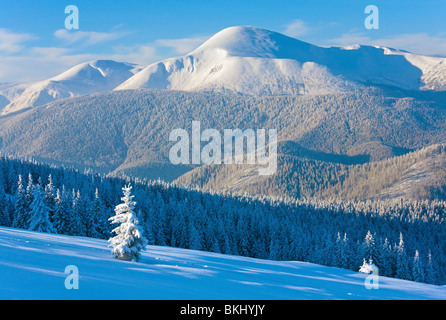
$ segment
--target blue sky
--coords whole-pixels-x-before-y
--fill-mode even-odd
[[[41,80],[55,75],[79,63],[96,59],[109,59],[132,62],[146,65],[168,57],[182,55],[192,50],[218,31],[230,26],[247,25],[273,30],[318,45],[328,45],[343,46],[357,43],[388,46],[422,54],[446,56],[446,0],[432,0],[419,1],[407,0],[386,0],[382,1],[350,0],[337,1],[333,0],[253,1],[178,1],[170,0],[148,1],[46,1],[17,0],[0,2],[0,82],[17,82]],[[369,30],[364,27],[364,21],[367,16],[364,12],[365,7],[371,4],[379,8],[379,30]],[[67,5],[76,5],[79,10],[79,30],[66,30],[64,24],[67,14],[63,11]]]

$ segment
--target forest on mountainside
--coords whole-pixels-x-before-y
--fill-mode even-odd
[[[277,172],[270,176],[260,176],[257,172],[258,166],[246,165],[214,165],[202,166],[186,173],[174,181],[179,185],[199,188],[203,190],[225,190],[233,193],[272,196],[287,196],[293,198],[307,198],[347,200],[390,199],[404,198],[415,200],[446,200],[446,145],[438,144],[412,152],[380,161],[367,162],[362,164],[348,164],[317,160],[305,156],[279,155]]]
[[[0,117],[0,152],[22,158],[30,156],[42,162],[68,165],[83,168],[88,167],[102,173],[124,174],[136,177],[172,181],[193,168],[189,166],[175,166],[169,162],[169,150],[175,144],[169,141],[169,133],[179,128],[191,131],[192,121],[200,121],[202,130],[215,129],[221,132],[225,129],[277,129],[279,143],[285,144],[281,154],[293,156],[303,149],[312,159],[345,164],[361,164],[368,161],[377,161],[404,154],[434,144],[444,143],[446,134],[446,106],[442,95],[422,93],[401,97],[402,93],[391,92],[392,96],[381,90],[370,88],[356,93],[313,96],[284,96],[248,97],[239,95],[142,89],[107,92],[60,100],[21,113]],[[291,143],[297,146],[289,148]]]

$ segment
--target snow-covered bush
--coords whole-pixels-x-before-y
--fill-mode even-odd
[[[360,267],[359,272],[365,273],[368,274],[378,274],[378,267],[375,265],[374,265],[372,260],[369,260],[369,262],[366,262],[366,261],[364,258],[362,266]]]

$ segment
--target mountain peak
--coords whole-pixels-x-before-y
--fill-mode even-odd
[[[232,26],[224,29],[217,33],[191,53],[197,53],[205,50],[216,49],[224,50],[231,56],[255,57],[266,58],[290,58],[295,56],[295,51],[301,49],[307,50],[311,47],[316,47],[307,43],[284,35],[279,33],[264,29],[247,26]]]
[[[102,77],[104,78],[113,74],[120,74],[124,73],[130,75],[136,73],[143,68],[135,64],[124,62],[118,62],[111,60],[102,60],[98,59],[96,60],[90,61],[79,64],[60,74],[48,80],[56,81],[71,80],[74,78],[82,77]]]

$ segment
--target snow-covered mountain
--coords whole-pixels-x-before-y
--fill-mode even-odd
[[[149,88],[197,91],[233,92],[250,95],[314,94],[338,93],[352,90],[362,85],[388,85],[411,90],[446,90],[446,58],[427,57],[385,47],[352,45],[347,47],[320,47],[274,32],[262,29],[238,26],[225,29],[216,34],[198,48],[186,56],[168,59],[148,66],[116,88],[116,90],[127,89]]]
[[[0,227],[0,299],[158,299],[173,300],[184,299],[188,300],[203,299],[208,300],[223,299],[227,300],[322,299],[446,299],[446,288],[437,286],[402,280],[383,277],[379,277],[379,289],[367,289],[365,285],[367,274],[313,264],[293,261],[274,261],[168,247],[149,246],[138,263],[112,259],[107,241],[90,238],[48,234],[10,228]],[[66,289],[65,282],[72,271],[65,273],[66,266],[75,266],[79,274],[79,289]]]
[[[58,99],[100,92],[110,91],[142,69],[143,67],[134,64],[117,62],[110,60],[97,60],[80,64],[56,76],[46,80],[30,83],[13,85],[9,84],[0,85],[0,113],[4,114],[13,112],[27,108],[42,105]]]
[[[0,115],[5,114],[40,105],[59,99],[105,91],[147,88],[192,91],[227,92],[249,95],[300,95],[331,94],[354,91],[364,85],[391,86],[408,90],[425,90],[442,91],[446,90],[446,58],[423,56],[385,47],[353,45],[346,47],[320,47],[274,32],[258,28],[237,26],[220,31],[195,50],[185,56],[167,59],[147,66],[141,66],[130,63],[107,60],[98,60],[80,64],[59,75],[49,79],[37,82],[24,84],[0,84]]]

